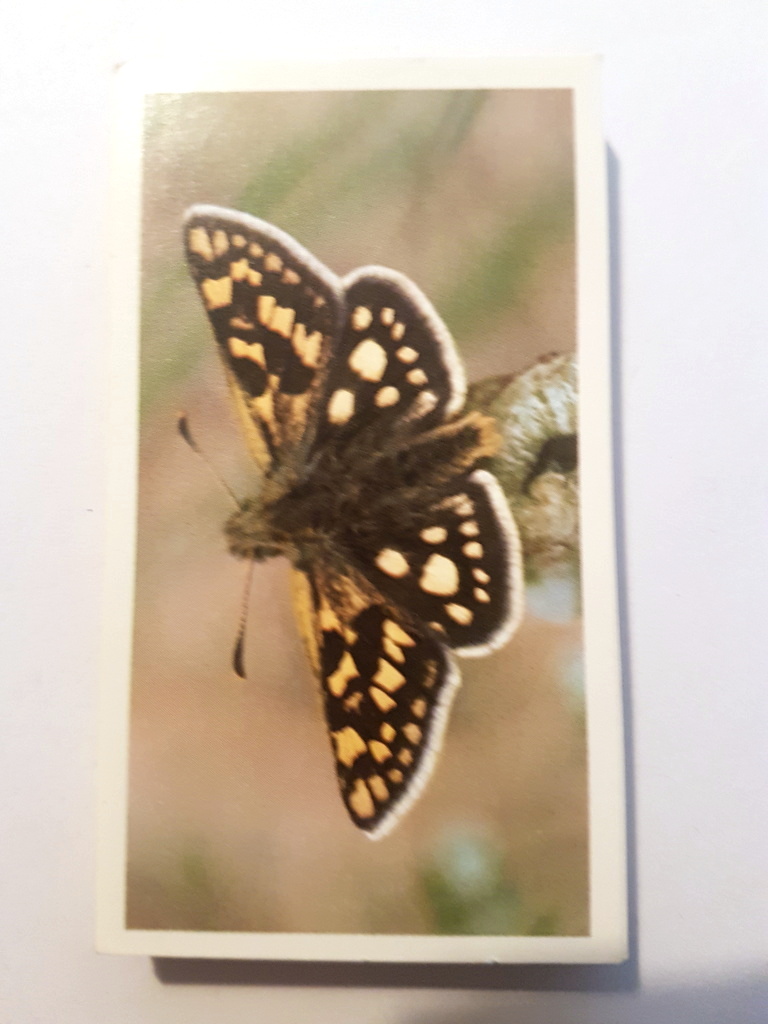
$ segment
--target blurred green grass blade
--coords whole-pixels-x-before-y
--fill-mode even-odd
[[[567,239],[573,228],[573,196],[570,187],[561,186],[545,199],[527,209],[524,216],[502,223],[495,235],[490,238],[483,249],[475,248],[460,267],[452,280],[437,297],[437,305],[450,330],[465,343],[470,343],[475,325],[479,322],[486,323],[519,304],[546,251],[557,241]]]

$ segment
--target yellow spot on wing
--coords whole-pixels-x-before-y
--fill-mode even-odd
[[[358,817],[364,819],[372,817],[375,812],[375,806],[369,790],[362,780],[358,779],[355,783],[353,789],[348,797],[349,806]]]
[[[303,359],[306,349],[306,345],[307,337],[305,325],[299,321],[294,328],[291,340],[294,350],[299,357]]]
[[[435,408],[438,403],[438,399],[434,392],[426,390],[418,393],[414,401],[411,414],[412,417],[418,417],[425,416]]]
[[[459,530],[464,536],[475,537],[479,535],[479,527],[476,521],[472,520],[468,520],[460,524]]]
[[[240,234],[236,234],[232,236],[232,245],[238,248],[241,248],[245,246],[246,240],[244,236]]]
[[[356,730],[349,726],[347,726],[341,730],[331,733],[336,749],[336,756],[339,762],[350,768],[360,755],[366,752],[366,745]]]
[[[354,413],[355,397],[352,391],[345,389],[337,389],[330,398],[328,405],[327,414],[328,421],[334,424],[342,425],[348,422]]]
[[[382,388],[377,391],[374,397],[374,402],[379,408],[383,408],[395,405],[400,400],[400,391],[395,387],[390,385]]]
[[[376,740],[371,740],[368,745],[370,751],[375,760],[379,763],[382,763],[390,758],[392,755],[391,749],[382,743]]]
[[[231,355],[236,358],[240,358],[247,357],[249,346],[245,341],[237,337],[230,337],[228,340],[228,347]]]
[[[266,365],[265,354],[263,346],[259,343],[248,344],[240,338],[234,337],[228,338],[228,345],[231,355],[236,358],[248,358],[264,369],[266,369]]]
[[[380,313],[380,318],[382,323],[387,326],[391,326],[394,322],[395,318],[395,310],[390,307],[383,307]]]
[[[367,780],[368,785],[375,799],[381,803],[385,802],[389,796],[389,792],[383,779],[377,775],[372,775]]]
[[[359,676],[359,672],[349,651],[345,651],[341,659],[338,667],[333,674],[327,677],[327,684],[330,691],[335,697],[340,697],[346,692],[347,686],[350,680]]]
[[[264,269],[269,272],[279,273],[283,268],[283,261],[280,256],[275,253],[268,253],[264,259]]]
[[[410,572],[407,560],[401,552],[391,548],[385,548],[378,553],[375,559],[375,564],[382,572],[391,577],[396,578],[401,578],[405,576]]]
[[[337,615],[334,610],[326,605],[320,608],[318,616],[320,627],[322,631],[335,631],[341,634],[342,630],[342,625]]]
[[[480,603],[489,603],[491,599],[487,591],[480,588],[474,588],[473,593],[476,600]]]
[[[257,258],[263,256],[264,252],[263,248],[259,244],[254,242],[250,244],[248,250],[250,255]]]
[[[462,550],[465,555],[469,558],[479,558],[483,557],[484,551],[483,547],[478,541],[471,541],[463,545]]]
[[[248,356],[251,360],[264,369],[266,369],[266,359],[264,349],[261,343],[256,342],[249,346]]]
[[[448,604],[444,607],[446,612],[457,624],[465,626],[470,625],[474,617],[473,613],[470,609],[458,604]]]
[[[245,280],[249,269],[248,261],[245,257],[241,259],[230,263],[230,275],[234,281],[238,281],[239,282]]]
[[[391,724],[384,722],[380,729],[380,735],[383,740],[390,743],[396,736],[396,731]]]
[[[377,672],[372,678],[372,682],[390,693],[394,692],[404,685],[405,681],[405,677],[400,671],[387,661],[383,659],[379,659]]]
[[[414,759],[411,751],[406,748],[400,750],[397,756],[397,760],[403,765],[408,766],[412,764]]]
[[[254,287],[260,286],[262,284],[263,278],[261,273],[249,267],[246,277],[248,284]]]
[[[423,735],[422,730],[416,723],[410,722],[404,725],[402,730],[407,739],[414,745],[419,743]]]
[[[274,296],[263,294],[258,296],[256,306],[258,319],[263,325],[268,327],[276,304],[276,300]]]
[[[232,279],[228,276],[217,279],[206,278],[200,283],[200,288],[206,307],[210,310],[224,307],[231,304],[232,298]]]
[[[405,331],[405,326],[402,322],[397,322],[392,326],[391,331],[391,336],[394,341],[399,341],[403,338]]]
[[[421,386],[427,382],[427,374],[419,366],[410,370],[406,374],[406,378],[408,382],[415,386]]]
[[[420,536],[426,543],[437,544],[444,542],[447,538],[448,534],[446,529],[441,526],[432,526],[421,531]]]
[[[299,284],[301,280],[300,276],[292,268],[285,268],[281,279],[283,283],[294,284]]]
[[[360,691],[356,691],[346,698],[343,702],[343,706],[346,711],[356,712],[358,711],[363,698],[363,693]]]
[[[353,329],[357,331],[361,331],[367,329],[370,325],[372,321],[372,313],[367,307],[361,306],[357,306],[353,311],[350,317],[350,323]]]
[[[415,362],[418,358],[418,352],[410,346],[403,346],[396,351],[396,355],[399,360],[407,364]]]
[[[438,680],[438,663],[432,659],[424,662],[424,675],[422,679],[422,686],[426,689],[431,689]]]
[[[455,563],[450,559],[434,552],[424,565],[419,584],[422,590],[430,594],[441,596],[447,596],[455,594],[459,587],[459,572]]]
[[[214,256],[210,238],[206,229],[202,227],[191,228],[188,237],[188,246],[190,251],[199,255],[209,262],[213,260]]]
[[[395,768],[388,771],[387,776],[391,781],[397,784],[401,783],[403,780],[403,774],[400,770]]]
[[[231,318],[229,322],[231,327],[246,330],[251,330],[254,326],[252,321],[246,318],[237,316]]]
[[[320,355],[323,336],[320,331],[314,331],[307,337],[305,354],[302,359],[303,364],[312,368],[317,368],[320,364]]]
[[[373,701],[382,712],[386,713],[396,706],[396,702],[384,691],[375,686],[369,687],[369,693]]]
[[[229,248],[229,241],[225,232],[220,229],[214,230],[213,239],[213,250],[216,256],[220,256],[227,252]]]
[[[394,621],[390,619],[385,619],[383,625],[383,631],[385,635],[400,646],[405,646],[410,647],[414,646],[416,641],[407,633]]]
[[[268,325],[269,329],[287,339],[291,338],[295,316],[295,310],[290,307],[282,307],[277,305],[272,314]]]
[[[354,348],[349,357],[348,366],[364,380],[371,382],[379,382],[382,378],[386,369],[388,360],[384,348],[372,338],[367,338],[362,341]]]
[[[387,637],[385,635],[382,639],[382,643],[384,652],[391,660],[402,664],[405,660],[405,655],[401,648]]]
[[[426,701],[422,698],[418,698],[411,703],[411,710],[415,717],[420,718],[424,718],[426,714],[428,705]]]
[[[319,357],[322,340],[322,335],[320,331],[314,331],[308,337],[304,323],[299,322],[295,325],[291,339],[294,350],[305,366],[315,368],[319,367]]]
[[[477,581],[481,583],[486,584],[490,581],[490,575],[482,569],[478,567],[474,567],[472,571],[474,577]]]

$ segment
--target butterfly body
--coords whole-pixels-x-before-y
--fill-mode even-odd
[[[336,550],[342,559],[363,564],[374,559],[386,539],[404,541],[432,525],[431,508],[450,497],[460,467],[471,467],[481,458],[493,453],[497,440],[493,420],[478,413],[473,413],[415,437],[409,432],[382,450],[375,432],[370,432],[369,444],[340,439],[328,444],[302,475],[291,484],[266,478],[257,498],[247,499],[224,526],[231,552],[238,557],[262,560],[276,554],[286,554],[298,569],[312,561],[320,549],[329,554]]]
[[[434,762],[459,676],[451,653],[482,655],[506,642],[521,617],[522,578],[517,533],[499,484],[481,464],[498,446],[494,420],[480,411],[462,413],[466,384],[453,341],[434,310],[412,282],[384,268],[363,268],[340,280],[287,235],[262,220],[214,207],[195,207],[186,215],[185,238],[190,268],[211,322],[249,447],[261,473],[258,493],[241,503],[224,528],[231,553],[258,561],[282,553],[293,564],[296,614],[312,665],[320,683],[342,797],[352,821],[372,838],[385,833],[421,791]]]

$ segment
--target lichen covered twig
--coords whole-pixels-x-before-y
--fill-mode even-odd
[[[527,579],[532,582],[551,570],[577,570],[579,558],[579,533],[577,435],[577,370],[574,356],[558,354],[544,357],[520,374],[486,378],[471,386],[467,403],[470,408],[484,408],[496,418],[503,442],[490,467],[502,485],[519,529],[523,547]]]

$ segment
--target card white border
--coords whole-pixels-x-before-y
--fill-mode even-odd
[[[344,63],[216,63],[132,62],[121,67],[115,77],[114,199],[110,254],[112,324],[108,486],[108,519],[102,679],[100,696],[97,889],[97,949],[102,952],[159,956],[288,960],[415,962],[619,963],[627,957],[627,914],[623,730],[615,547],[608,277],[606,158],[600,125],[599,59],[590,57],[475,60],[372,60]],[[589,795],[590,935],[581,937],[354,935],[130,930],[125,927],[129,717],[138,461],[138,368],[142,120],[144,95],[159,92],[441,89],[573,89],[577,231],[577,322],[580,377],[579,409],[583,595]]]

